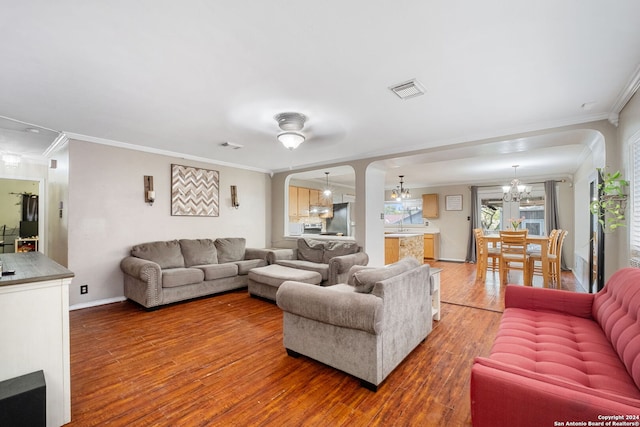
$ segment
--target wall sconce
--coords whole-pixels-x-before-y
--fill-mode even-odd
[[[237,209],[239,208],[239,204],[237,190],[237,186],[235,185],[231,185],[231,197],[232,207],[236,208]]]
[[[149,205],[153,205],[153,204],[155,200],[155,193],[153,183],[153,176],[144,176],[144,188],[145,202],[149,204]]]

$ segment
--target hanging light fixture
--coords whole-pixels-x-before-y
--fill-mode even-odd
[[[306,137],[301,131],[307,118],[305,115],[294,112],[286,112],[275,115],[274,118],[277,122],[282,132],[277,135],[277,139],[287,148],[290,150],[297,148],[301,143],[305,141]]]
[[[331,172],[325,172],[326,178],[326,186],[324,190],[323,191],[323,195],[327,198],[331,196],[332,194],[332,192],[329,185],[329,173]]]
[[[522,198],[530,196],[531,187],[524,184],[517,178],[517,169],[520,165],[513,165],[514,171],[514,178],[510,184],[502,187],[503,191],[503,201],[508,202],[520,202]]]
[[[396,189],[392,190],[391,197],[391,198],[396,199],[407,199],[411,197],[411,196],[410,192],[408,188],[404,188],[404,180],[403,182],[404,175],[399,175],[400,180],[400,184]]]

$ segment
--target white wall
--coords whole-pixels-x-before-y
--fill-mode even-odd
[[[62,265],[68,267],[68,216],[69,194],[68,190],[69,184],[69,144],[66,143],[54,152],[51,159],[55,160],[56,164],[55,168],[48,168],[48,189],[47,210],[49,214],[47,218],[45,233],[48,237],[47,242],[46,254],[52,259]]]
[[[267,174],[223,166],[197,162],[155,154],[73,140],[69,142],[68,267],[76,275],[70,288],[70,301],[72,305],[117,299],[123,296],[123,279],[119,264],[133,245],[149,241],[192,238],[246,237],[248,247],[264,247],[271,239],[266,226],[270,221],[270,178]],[[217,170],[220,174],[220,212],[218,217],[170,216],[171,163]],[[144,175],[153,175],[156,201],[151,207],[144,202]],[[237,185],[240,205],[239,209],[231,208],[230,185]],[[89,293],[81,296],[79,290],[81,284],[88,284]]]

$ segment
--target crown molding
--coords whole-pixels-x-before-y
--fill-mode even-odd
[[[639,65],[632,74],[629,80],[617,98],[611,109],[608,119],[613,125],[618,126],[619,114],[630,99],[636,92],[640,86],[640,65]]]
[[[65,132],[66,138],[82,141],[110,146],[161,155],[180,158],[199,162],[258,172],[265,173],[272,175],[272,171],[268,169],[264,169],[226,162],[204,157],[190,155],[173,151],[158,149],[151,147],[142,146],[118,141],[79,134],[69,132]]]

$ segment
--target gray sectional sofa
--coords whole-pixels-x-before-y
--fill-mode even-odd
[[[267,265],[267,256],[270,250],[247,248],[245,238],[219,238],[217,239],[187,239],[151,242],[137,245],[132,248],[130,255],[123,259],[120,265],[124,275],[124,292],[125,296],[147,308],[152,308],[180,301],[236,289],[247,286],[247,275],[250,269]]]
[[[379,385],[432,330],[432,298],[434,287],[429,265],[421,265],[416,259],[406,258],[398,262],[381,268],[357,266],[352,267],[345,283],[324,287],[300,282],[286,281],[277,290],[276,298],[277,304],[283,311],[283,342],[288,354],[294,357],[304,355],[359,378],[363,386],[375,391]]]

